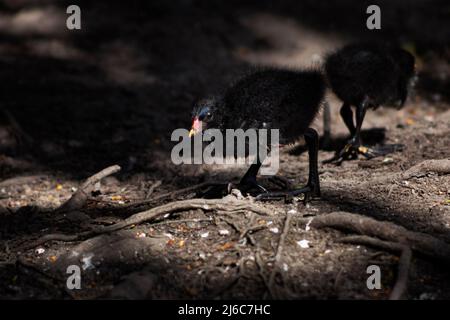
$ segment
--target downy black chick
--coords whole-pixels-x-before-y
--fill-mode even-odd
[[[193,123],[190,135],[197,133],[200,125],[202,129],[214,128],[223,130],[228,129],[279,129],[280,144],[290,143],[303,135],[308,146],[309,158],[309,179],[306,187],[286,192],[268,192],[257,183],[256,177],[264,159],[257,159],[256,163],[252,164],[237,186],[242,190],[258,189],[263,191],[256,199],[269,199],[304,194],[306,199],[320,196],[320,188],[317,165],[318,157],[318,136],[316,131],[309,127],[317,114],[324,96],[326,86],[322,73],[314,71],[265,69],[249,75],[242,78],[224,92],[222,96],[200,101],[194,108],[192,119]]]
[[[325,73],[332,90],[343,103],[340,112],[342,119],[350,132],[351,137],[346,146],[333,157],[325,162],[333,162],[340,163],[344,160],[357,158],[358,153],[368,158],[383,155],[390,151],[387,147],[377,150],[367,148],[361,145],[360,131],[367,109],[375,109],[382,105],[396,107],[400,109],[406,101],[409,89],[415,77],[415,60],[413,55],[403,49],[393,46],[373,43],[371,44],[350,44],[328,56],[325,63]],[[355,125],[353,119],[353,113],[351,106],[356,108]]]

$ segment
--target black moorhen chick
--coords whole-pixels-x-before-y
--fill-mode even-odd
[[[328,82],[334,92],[343,102],[340,112],[345,124],[350,132],[351,138],[345,147],[332,158],[324,162],[340,163],[344,160],[355,159],[359,153],[369,158],[390,153],[388,146],[376,150],[361,146],[360,131],[367,109],[375,109],[382,105],[393,106],[401,109],[407,98],[409,88],[413,83],[415,72],[415,60],[413,55],[403,49],[393,46],[375,43],[366,43],[364,44],[350,44],[328,56],[325,63],[325,71]],[[354,124],[351,106],[356,106],[356,125]]]
[[[253,73],[242,78],[229,88],[219,97],[200,101],[194,108],[190,136],[197,133],[200,125],[202,129],[213,128],[222,130],[229,129],[279,129],[280,144],[290,143],[303,135],[307,144],[309,156],[309,179],[307,184],[304,188],[282,192],[269,192],[257,183],[256,177],[264,159],[259,159],[256,163],[252,164],[237,186],[242,190],[248,190],[256,188],[263,191],[256,198],[260,200],[296,196],[304,193],[304,200],[320,196],[320,189],[317,164],[318,158],[318,135],[316,131],[309,127],[318,112],[325,93],[326,85],[322,73],[315,71],[265,69]]]

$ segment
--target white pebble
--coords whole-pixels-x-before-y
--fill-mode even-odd
[[[309,241],[304,239],[303,240],[297,241],[297,244],[302,248],[309,248]]]
[[[173,239],[174,238],[172,234],[168,233],[167,233],[162,234],[168,237],[168,238]]]
[[[279,233],[279,229],[276,227],[271,228],[269,229],[271,232],[277,234],[275,233]]]

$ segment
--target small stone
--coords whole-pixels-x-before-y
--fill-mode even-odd
[[[309,241],[304,239],[303,240],[297,241],[297,244],[302,248],[309,248]]]
[[[229,235],[230,233],[230,231],[226,229],[221,229],[220,231],[219,229],[219,234],[223,236]]]
[[[276,227],[271,228],[269,229],[271,232],[276,234],[279,233],[279,229]]]

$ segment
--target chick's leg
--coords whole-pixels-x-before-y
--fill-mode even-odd
[[[343,149],[336,153],[336,155],[330,159],[324,161],[324,163],[332,163],[341,164],[345,160],[357,159],[358,153],[369,159],[382,154],[365,146],[362,146],[361,141],[361,129],[365,116],[368,106],[368,99],[364,99],[361,104],[357,105],[355,119],[356,117],[356,126],[354,125],[353,120],[353,113],[349,104],[344,103],[341,109],[340,113],[343,120],[350,132],[352,137],[348,142]]]
[[[353,120],[353,112],[350,105],[346,103],[344,103],[341,108],[340,111],[341,118],[342,118],[352,137],[355,135],[356,131],[356,129]]]
[[[231,183],[229,183],[228,187],[228,191],[231,192],[231,189],[235,187],[244,192],[246,192],[254,189],[263,192],[267,192],[267,191],[264,187],[259,184],[258,183],[256,178],[259,170],[262,164],[260,160],[257,160],[257,162],[251,165],[247,171],[241,179],[238,185],[235,185]]]
[[[314,129],[308,128],[304,136],[308,148],[309,162],[309,176],[307,185],[301,188],[285,192],[269,192],[260,194],[255,198],[258,200],[267,200],[284,198],[286,199],[301,195],[303,194],[303,201],[305,202],[309,201],[312,197],[320,197],[320,185],[318,171],[318,158],[319,140],[317,132]]]

